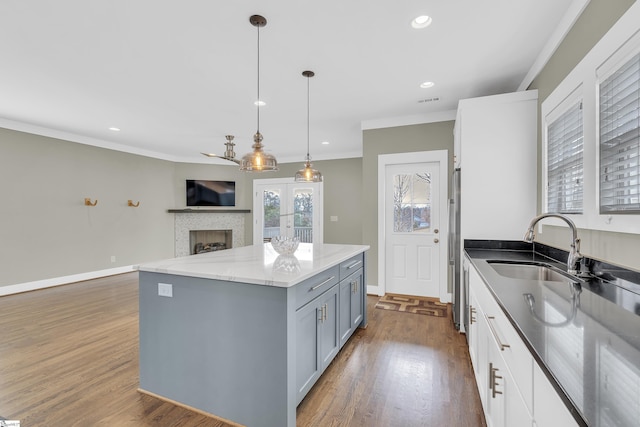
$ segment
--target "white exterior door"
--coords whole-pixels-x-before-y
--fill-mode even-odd
[[[297,236],[301,242],[310,243],[322,243],[322,214],[323,210],[322,183],[295,183],[292,177],[283,179],[274,179],[254,180],[254,201],[253,206],[254,214],[253,244],[260,244],[275,236],[281,235],[290,237]]]
[[[382,201],[380,220],[383,226],[383,242],[380,246],[384,263],[382,279],[382,292],[438,298],[442,301],[450,301],[450,295],[447,290],[447,241],[441,238],[447,235],[447,151],[439,152],[426,152],[424,158],[433,161],[415,162],[420,156],[413,157],[414,161],[405,162],[412,156],[400,155],[396,158],[381,159],[379,165],[379,173],[383,173],[383,186],[379,197]],[[429,157],[428,153],[439,153]],[[415,155],[424,153],[410,153]]]

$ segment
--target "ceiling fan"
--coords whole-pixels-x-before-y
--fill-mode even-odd
[[[205,153],[200,153],[208,157],[215,157],[234,162],[235,164],[240,164],[240,160],[235,158],[235,153],[233,148],[236,144],[233,142],[234,136],[232,135],[226,135],[225,137],[227,141],[225,143],[225,150],[224,155],[219,155],[211,153]]]

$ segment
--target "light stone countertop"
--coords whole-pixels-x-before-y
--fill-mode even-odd
[[[295,253],[291,256],[278,255],[269,242],[264,244],[240,247],[224,250],[146,263],[137,266],[137,270],[145,272],[151,272],[262,285],[281,287],[288,287],[293,286],[312,276],[319,273],[369,249],[368,245],[319,244],[301,243]]]

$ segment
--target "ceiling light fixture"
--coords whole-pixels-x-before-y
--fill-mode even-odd
[[[427,81],[420,84],[420,88],[422,88],[424,89],[433,87],[435,84],[436,83],[429,81]]]
[[[427,27],[432,23],[432,19],[431,17],[426,15],[416,17],[411,23],[411,26],[415,29],[422,29]]]
[[[118,132],[122,129],[115,127],[109,127],[109,130],[116,132]]]
[[[312,168],[311,159],[309,152],[310,140],[310,89],[309,91],[310,83],[310,78],[315,75],[313,71],[303,71],[302,75],[307,78],[307,152],[304,165],[304,168],[296,172],[294,180],[297,182],[322,182],[322,175],[319,171]]]
[[[264,146],[262,143],[263,137],[259,130],[260,118],[260,106],[258,103],[257,108],[257,130],[254,136],[254,144],[252,145],[253,151],[243,156],[240,162],[240,171],[254,171],[258,172],[267,171],[274,171],[278,170],[277,160],[274,156],[263,151]],[[252,15],[249,19],[250,23],[257,28],[257,100],[260,100],[260,27],[265,27],[267,22],[265,18],[259,15]]]

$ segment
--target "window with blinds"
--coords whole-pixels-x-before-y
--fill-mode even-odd
[[[547,128],[547,206],[548,212],[554,212],[574,214],[581,214],[583,209],[583,119],[582,102],[578,102],[572,106],[559,117],[552,121]]]
[[[610,76],[600,83],[599,107],[600,141],[600,213],[640,213],[640,52]]]

